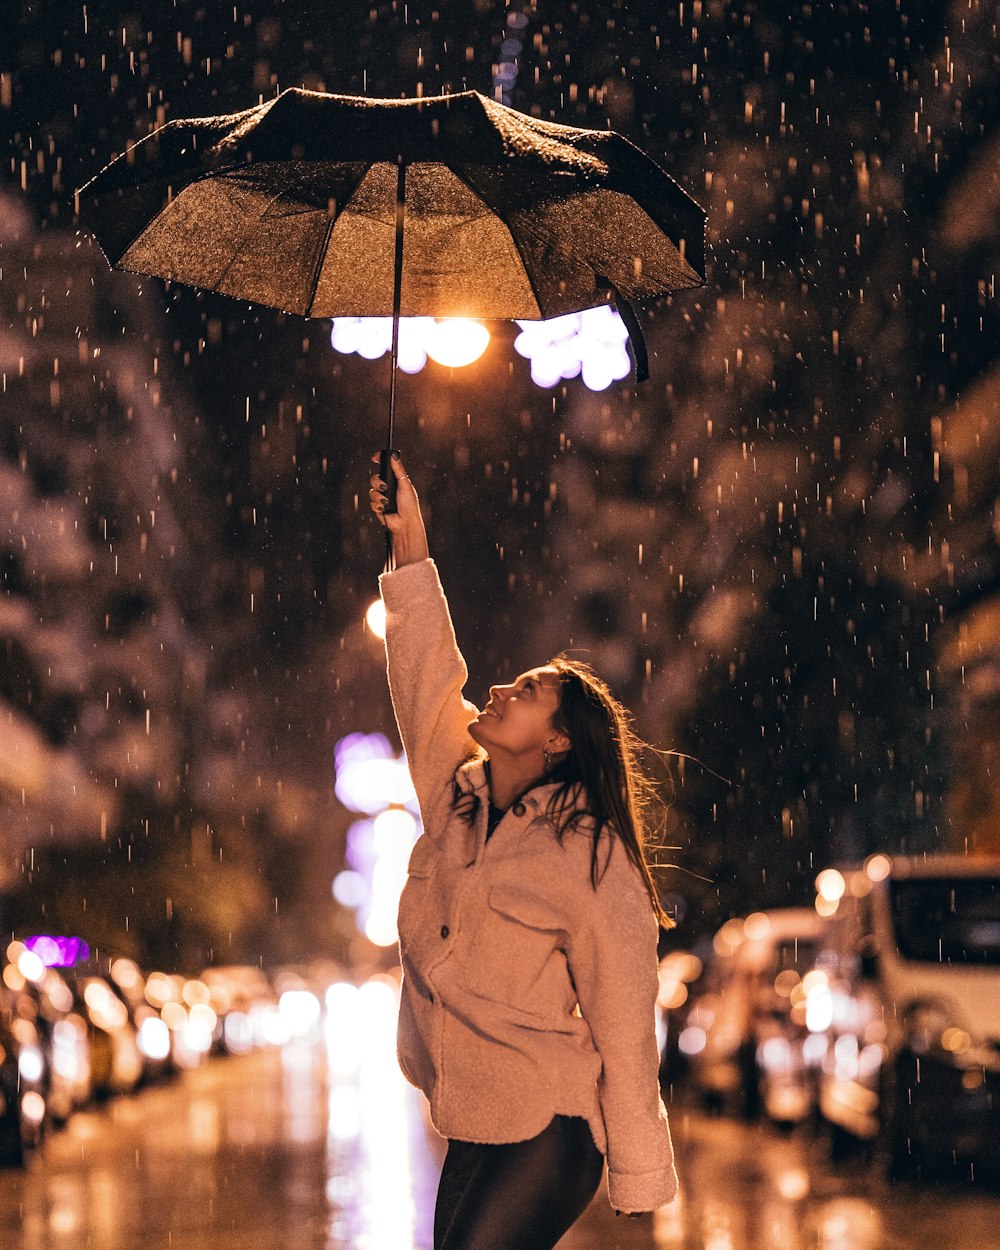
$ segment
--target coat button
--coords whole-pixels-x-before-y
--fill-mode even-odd
[[[440,935],[442,939],[448,939],[450,932],[448,925],[443,925],[440,931]]]
[[[517,801],[512,808],[513,814],[518,817],[522,817],[525,813],[526,809],[522,801]]]

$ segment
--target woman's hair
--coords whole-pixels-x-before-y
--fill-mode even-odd
[[[609,830],[619,838],[627,854],[644,879],[656,919],[663,928],[673,928],[676,922],[664,911],[647,857],[650,826],[663,824],[652,815],[665,812],[665,804],[654,781],[643,768],[642,755],[647,746],[632,730],[630,714],[588,664],[560,655],[549,661],[560,677],[559,702],[552,724],[569,738],[572,748],[545,774],[544,783],[558,783],[545,812],[561,837],[585,818],[593,818],[593,841],[591,855],[591,879],[595,889],[602,874],[598,856],[602,831]],[[453,808],[472,825],[479,810],[479,797],[462,792],[456,780],[453,793]]]
[[[661,824],[653,815],[666,807],[655,783],[643,768],[642,755],[646,745],[634,732],[628,711],[589,665],[559,654],[549,663],[560,675],[560,701],[552,723],[571,740],[571,749],[547,774],[544,781],[560,783],[550,801],[547,813],[561,835],[587,814],[595,819],[590,874],[595,888],[601,876],[598,853],[601,831],[606,827],[611,829],[644,879],[657,920],[663,928],[673,928],[676,922],[664,911],[646,854],[651,824]],[[585,795],[585,808],[579,807],[579,787]]]

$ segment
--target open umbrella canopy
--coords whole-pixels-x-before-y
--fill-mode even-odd
[[[378,100],[292,89],[257,107],[229,115],[169,122],[111,163],[79,192],[79,212],[114,267],[170,279],[306,316],[417,316],[536,319],[654,296],[703,283],[705,212],[657,165],[617,132],[580,129],[531,118],[474,92],[422,99]],[[405,246],[398,226],[405,205]]]

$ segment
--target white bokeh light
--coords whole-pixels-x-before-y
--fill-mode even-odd
[[[539,321],[517,320],[520,333],[514,342],[515,350],[529,361],[532,381],[542,389],[549,389],[578,376],[591,391],[602,391],[628,376],[632,366],[627,349],[628,332],[618,312],[608,304]],[[480,321],[464,318],[421,318],[401,318],[399,324],[399,368],[406,373],[420,372],[429,358],[451,368],[461,368],[473,363],[483,355],[490,341],[489,329]],[[335,318],[332,323],[331,345],[342,354],[355,353],[373,361],[391,351],[392,318]]]
[[[521,331],[514,344],[516,351],[530,361],[532,379],[539,387],[550,388],[579,375],[590,391],[603,391],[615,381],[623,379],[630,372],[631,364],[626,347],[628,332],[617,311],[607,305],[542,321],[517,321]]]
[[[440,321],[432,321],[425,331],[425,348],[427,355],[438,363],[451,368],[461,368],[472,364],[483,355],[490,340],[489,330],[480,322],[467,319],[451,319]]]
[[[335,750],[335,766],[336,770],[335,793],[341,804],[353,811],[373,815],[392,805],[416,807],[416,800],[405,757],[396,757],[387,739],[381,734],[352,734],[340,740]]]
[[[354,733],[340,740],[335,749],[336,776],[334,789],[341,804],[374,819],[357,820],[347,830],[346,869],[335,876],[332,885],[333,895],[340,904],[355,909],[358,930],[374,944],[385,947],[397,942],[396,918],[400,895],[406,880],[409,855],[420,832],[419,808],[405,758],[396,755],[384,735]]]
[[[473,363],[482,356],[490,340],[489,330],[480,322],[464,318],[399,318],[398,367],[408,374],[416,373],[425,367],[428,357],[448,367],[459,368]],[[392,318],[333,318],[331,330],[331,345],[342,354],[357,354],[368,360],[378,359],[391,351]]]
[[[383,600],[380,598],[373,601],[369,606],[366,612],[365,618],[368,629],[377,639],[384,640],[386,629],[386,610]]]
[[[371,877],[371,904],[364,928],[365,936],[375,944],[384,947],[394,945],[398,939],[396,921],[401,893],[406,881],[408,861],[417,833],[417,822],[409,812],[401,808],[390,808],[380,813],[374,820],[374,845],[376,857]]]

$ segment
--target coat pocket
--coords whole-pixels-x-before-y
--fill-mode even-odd
[[[555,910],[548,901],[514,884],[495,884],[489,891],[488,899],[490,908],[501,915],[515,921],[530,930],[536,930],[542,933],[560,933],[564,928]]]
[[[479,998],[504,1006],[514,1013],[551,1027],[569,1011],[575,999],[563,950],[564,932],[554,908],[544,900],[515,885],[497,884],[490,889],[486,906],[477,917],[462,960],[461,979],[464,988]]]

